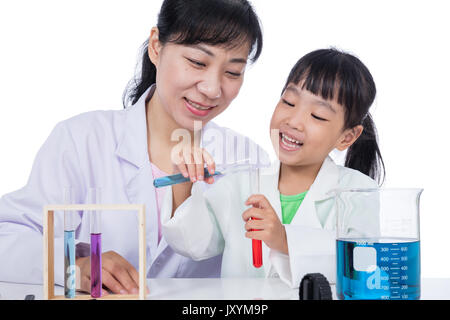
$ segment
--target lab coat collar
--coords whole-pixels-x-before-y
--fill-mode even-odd
[[[139,168],[140,168],[149,161],[147,146],[147,135],[146,112],[146,103],[153,95],[157,86],[154,84],[148,88],[135,104],[126,109],[126,117],[123,135],[116,149],[115,154],[122,159],[125,160]]]
[[[324,160],[320,169],[313,183],[307,193],[311,199],[315,201],[319,201],[327,199],[333,196],[327,193],[338,185],[339,171],[338,167],[329,156]],[[275,190],[278,190],[278,184],[279,180],[280,168],[281,164],[279,160],[275,160],[273,167],[269,170],[272,170],[271,178],[272,180],[271,184],[276,186]]]
[[[339,169],[332,159],[328,156],[324,161],[313,184],[312,184],[308,193],[313,201],[321,201],[332,198],[334,196],[328,192],[338,187],[339,175]]]
[[[334,198],[329,192],[331,190],[337,188],[339,179],[339,170],[337,166],[329,156],[324,161],[320,169],[316,178],[311,186],[302,203],[298,209],[296,214],[290,224],[295,224],[313,227],[316,228],[325,228],[329,213],[329,210],[319,210],[320,206],[327,200]]]
[[[339,168],[329,156],[324,161],[316,178],[307,193],[302,203],[290,224],[299,224],[307,226],[323,228],[326,217],[320,217],[316,209],[316,204],[323,201],[330,199],[333,197],[329,192],[331,190],[338,187],[339,175]],[[280,197],[280,193],[278,187],[280,168],[281,163],[277,160],[269,173],[261,177],[261,180],[266,179],[267,183],[262,183],[262,193],[268,195],[268,199],[276,212],[281,222],[282,216]]]

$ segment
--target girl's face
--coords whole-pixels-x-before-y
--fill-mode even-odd
[[[335,100],[326,100],[306,90],[301,88],[301,83],[297,85],[290,83],[286,88],[276,108],[272,117],[270,126],[271,130],[280,130],[278,135],[272,135],[272,142],[276,150],[279,150],[279,159],[281,163],[294,166],[300,166],[321,165],[323,161],[331,151],[335,148],[342,151],[349,147],[358,138],[362,131],[362,126],[357,126],[353,128],[344,130],[344,118],[345,114],[344,107]]]
[[[167,113],[181,127],[190,130],[194,130],[194,121],[201,121],[203,126],[226,109],[239,92],[242,85],[250,46],[246,44],[229,50],[219,46],[214,46],[205,44],[187,45],[168,43],[162,46],[157,39],[157,31],[152,30],[152,34],[149,43],[149,55],[157,70],[156,85],[157,85],[156,94],[160,104]]]

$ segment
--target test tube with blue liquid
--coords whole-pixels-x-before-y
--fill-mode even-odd
[[[75,212],[73,211],[65,210],[64,213],[64,293],[66,298],[74,298],[76,289],[76,276],[75,253]],[[74,198],[73,189],[67,186],[64,190],[64,201],[63,199],[65,205],[73,204]]]
[[[101,233],[101,210],[91,210],[90,213],[90,248],[91,284],[91,297],[96,298],[101,297],[102,291],[102,256]],[[100,200],[101,188],[90,188],[88,196],[88,204],[100,204]]]
[[[228,174],[233,173],[244,171],[250,171],[260,167],[255,165],[250,164],[250,159],[244,159],[230,164],[219,167],[214,173],[210,174],[207,167],[204,168],[204,177],[206,178]],[[155,188],[159,188],[177,184],[181,183],[190,182],[190,177],[184,177],[180,172],[179,174],[175,174],[155,179],[153,183]]]

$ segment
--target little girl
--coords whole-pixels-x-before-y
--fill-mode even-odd
[[[198,261],[223,253],[221,276],[226,277],[238,276],[243,277],[278,277],[293,287],[297,287],[301,279],[306,273],[319,272],[325,275],[331,283],[335,281],[335,211],[332,190],[339,188],[375,188],[384,170],[384,166],[377,143],[376,130],[369,111],[376,94],[375,84],[369,71],[359,59],[349,54],[332,49],[325,49],[311,52],[299,60],[290,73],[272,117],[270,125],[272,141],[279,160],[271,170],[262,170],[260,174],[260,194],[251,194],[247,175],[242,173],[224,176],[207,189],[197,182],[192,188],[191,196],[176,209],[172,208],[171,192],[167,192],[162,211],[163,233],[170,246],[177,252]],[[245,238],[263,240],[263,267],[253,268],[251,241]],[[347,152],[345,166],[336,165],[328,154],[335,149]],[[368,213],[361,213],[361,222],[368,217]]]

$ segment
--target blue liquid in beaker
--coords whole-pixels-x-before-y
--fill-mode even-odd
[[[415,300],[420,298],[420,242],[414,239],[396,238],[377,238],[375,239],[353,239],[337,240],[337,273],[336,292],[339,299],[344,300],[361,300],[374,299],[397,300]]]
[[[76,277],[75,254],[75,231],[74,230],[70,231],[64,231],[64,269],[65,267],[64,276],[64,290],[66,298],[74,298],[76,289]]]

